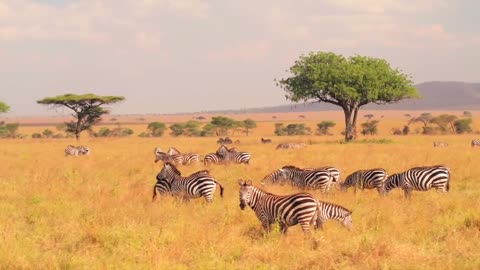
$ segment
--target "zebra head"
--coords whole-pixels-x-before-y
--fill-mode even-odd
[[[80,146],[79,149],[79,155],[88,155],[90,153],[90,149],[89,148],[84,146]]]
[[[175,155],[175,154],[179,155],[181,154],[180,151],[179,151],[175,148],[174,147],[170,147],[168,151],[167,150],[167,155]]]
[[[161,160],[163,161],[166,158],[167,154],[163,152],[156,152],[156,157],[154,162],[156,163]]]
[[[250,200],[250,198],[253,186],[252,185],[252,181],[250,180],[245,181],[245,180],[240,179],[239,182],[240,189],[239,192],[240,205],[239,205],[241,210],[244,210],[247,205],[249,204]]]
[[[341,222],[343,226],[347,228],[349,230],[351,230],[353,226],[352,212],[350,210],[348,215],[344,217],[343,221]]]
[[[279,168],[281,169],[276,170],[264,177],[264,178],[261,183],[263,185],[265,185],[267,183],[273,183],[271,184],[279,183],[283,184],[287,179],[287,175],[284,169],[283,168]]]
[[[161,179],[165,179],[169,181],[171,181],[175,179],[177,177],[181,176],[181,174],[179,170],[172,164],[168,162],[166,163],[165,163],[163,168],[162,169],[157,175],[157,180]]]

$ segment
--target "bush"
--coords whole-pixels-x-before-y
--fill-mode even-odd
[[[378,125],[379,121],[377,120],[372,120],[361,124],[362,129],[361,133],[364,135],[376,135],[378,132]]]
[[[328,132],[329,130],[329,128],[333,127],[337,124],[335,122],[331,121],[322,121],[322,122],[317,124],[317,134],[322,135],[332,135]]]
[[[276,123],[275,126],[275,131],[274,131],[277,136],[282,136],[289,135],[287,136],[296,135],[305,135],[310,134],[311,131],[310,128],[305,126],[305,124],[290,124],[285,127],[282,123]]]
[[[462,119],[456,120],[454,124],[456,133],[461,134],[473,132],[471,127],[472,119],[470,118],[466,118],[468,119]]]
[[[408,125],[405,125],[402,131],[403,135],[408,135],[410,133],[410,129]]]
[[[18,134],[17,133],[17,132],[19,125],[18,123],[8,123],[10,124],[1,125],[0,128],[0,138],[19,138],[23,136]]]
[[[42,138],[42,135],[39,133],[34,133],[30,136],[34,139],[38,139]]]
[[[150,131],[150,135],[154,137],[160,137],[163,135],[166,128],[165,124],[163,123],[157,122],[153,122],[148,124],[147,129]]]

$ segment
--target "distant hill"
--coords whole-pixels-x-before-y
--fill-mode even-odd
[[[369,110],[480,110],[480,83],[450,82],[445,82],[436,81],[417,84],[416,86],[423,99],[409,100],[405,100],[395,104],[383,105],[370,104],[361,108]],[[284,105],[271,107],[257,108],[252,108],[244,110],[240,110],[220,111],[231,113],[241,113],[245,112],[252,113],[296,112],[341,110],[340,108],[331,104],[321,103],[310,103],[304,104],[300,103],[298,104]]]

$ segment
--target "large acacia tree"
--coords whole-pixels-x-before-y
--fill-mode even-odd
[[[313,100],[333,104],[342,108],[345,115],[345,140],[350,141],[356,138],[356,122],[359,108],[370,103],[382,104],[393,103],[406,98],[414,98],[419,97],[418,93],[409,77],[397,69],[393,69],[386,60],[362,56],[353,56],[348,58],[332,53],[318,52],[300,56],[290,69],[291,76],[277,81],[278,85],[286,91],[286,98],[294,102]]]
[[[77,140],[78,140],[82,131],[86,130],[99,121],[102,115],[108,113],[109,111],[101,106],[105,105],[117,103],[124,100],[124,97],[120,96],[100,96],[93,94],[75,95],[77,94],[67,94],[53,97],[47,97],[41,100],[37,101],[37,103],[56,107],[65,107],[73,111],[72,115],[75,120],[70,122],[66,122],[66,131],[74,134]]]

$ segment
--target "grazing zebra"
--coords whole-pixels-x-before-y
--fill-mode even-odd
[[[322,192],[328,192],[333,181],[333,177],[327,170],[323,169],[310,169],[304,170],[294,166],[285,166],[271,173],[264,177],[262,184],[265,184],[265,182],[278,183],[282,184],[289,180],[292,185],[298,187],[302,189],[318,189]]]
[[[90,149],[88,147],[84,146],[79,146],[77,147],[72,145],[68,145],[64,150],[65,156],[74,156],[87,155],[90,153]]]
[[[386,180],[388,176],[385,170],[381,168],[377,168],[375,169],[363,170],[359,170],[349,175],[340,185],[342,191],[346,191],[350,187],[354,187],[354,193],[356,193],[357,188],[362,189],[371,189],[376,188],[379,193],[383,195],[383,184],[385,180]]]
[[[225,164],[225,162],[223,158],[215,153],[210,153],[206,154],[203,161],[205,166],[212,164],[217,164],[217,165],[221,164]]]
[[[154,149],[155,157],[156,155],[155,163],[161,160],[165,163],[169,162],[178,165],[187,165],[191,164],[195,162],[199,162],[200,158],[198,154],[182,154],[176,149],[172,147],[169,149],[167,153],[165,153],[161,150],[162,149],[158,147]]]
[[[272,140],[270,139],[264,139],[262,136],[261,141],[261,143],[266,144],[272,143]]]
[[[226,138],[219,138],[217,141],[217,143],[222,144],[231,144],[234,142],[228,137],[224,137]]]
[[[225,145],[221,145],[219,149],[217,150],[215,154],[220,157],[225,164],[233,163],[238,164],[244,163],[245,164],[249,164],[250,158],[250,154],[246,152],[239,152],[234,148],[228,149]]]
[[[305,147],[307,145],[304,143],[282,143],[278,145],[277,145],[276,149],[297,149]]]
[[[433,142],[433,147],[448,147],[448,143],[444,142],[436,141]]]
[[[352,229],[353,224],[352,215],[352,211],[349,210],[341,206],[334,204],[322,201],[318,201],[319,206],[319,210],[317,214],[316,224],[317,228],[322,229],[322,225],[329,219],[334,220],[341,222],[343,226],[350,230]]]
[[[419,167],[412,168],[402,173],[394,174],[388,177],[383,186],[385,195],[393,189],[398,187],[403,189],[405,198],[410,198],[412,190],[422,191],[426,191],[434,187],[439,192],[445,193],[449,192],[450,172],[448,167],[441,165],[435,165],[437,166]]]
[[[157,176],[157,182],[154,187],[153,196],[152,200],[154,200],[157,192],[162,193],[170,192],[173,196],[182,196],[185,201],[195,198],[204,197],[207,202],[209,203],[213,202],[213,198],[217,185],[220,187],[220,196],[223,197],[223,186],[209,174],[208,170],[202,170],[186,177],[182,177],[180,172],[172,163],[166,163]]]
[[[474,147],[480,147],[480,140],[474,139],[471,141],[471,146]]]
[[[341,181],[340,172],[340,171],[338,168],[330,166],[322,166],[324,167],[312,168],[304,168],[304,170],[326,170],[330,173],[332,177],[332,181],[333,183],[337,183]]]
[[[320,215],[317,215],[319,205],[317,200],[310,193],[300,193],[282,196],[268,193],[252,185],[252,180],[247,181],[239,180],[240,190],[239,189],[240,209],[244,210],[247,205],[254,211],[257,217],[261,222],[263,228],[267,233],[270,232],[272,223],[279,222],[281,233],[286,233],[288,228],[299,223],[306,236],[309,232],[311,224],[315,224],[315,219]]]

